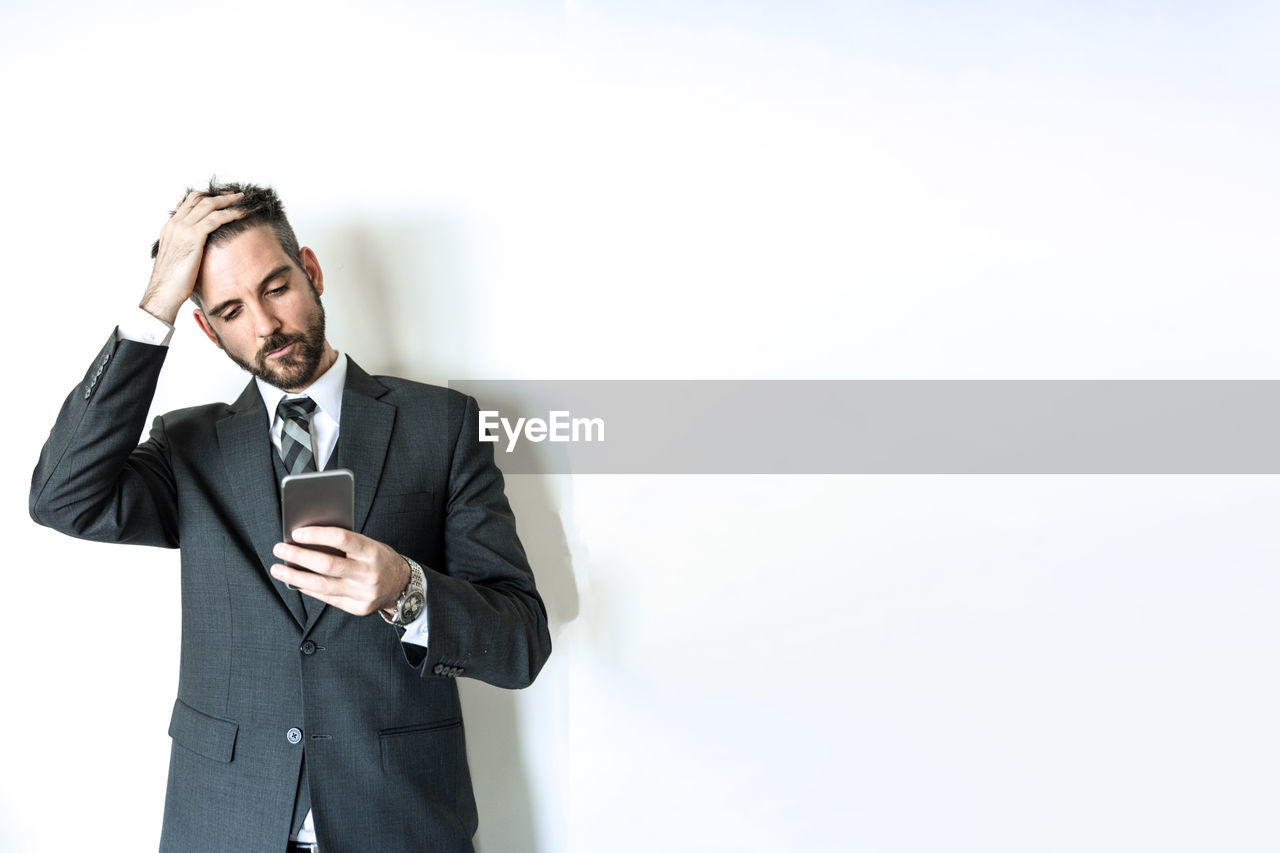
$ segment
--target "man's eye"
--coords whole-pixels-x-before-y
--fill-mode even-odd
[[[287,285],[282,285],[268,291],[268,295],[275,295],[279,294],[283,292],[287,289]]]
[[[227,312],[222,315],[223,322],[229,321],[239,314],[241,311],[237,308]]]

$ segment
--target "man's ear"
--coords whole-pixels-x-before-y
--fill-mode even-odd
[[[197,324],[206,335],[219,349],[223,349],[222,345],[202,311],[198,308],[193,310],[193,315]]]
[[[308,247],[302,247],[299,253],[299,260],[302,267],[310,279],[316,294],[319,295],[323,293],[323,273],[315,253]]]

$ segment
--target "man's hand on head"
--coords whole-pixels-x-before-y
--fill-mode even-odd
[[[304,527],[293,530],[293,537],[299,544],[277,543],[273,552],[276,557],[308,570],[304,571],[273,563],[271,570],[273,576],[312,597],[357,616],[369,615],[381,610],[392,611],[409,582],[411,569],[399,553],[385,544],[354,532],[335,527]],[[313,550],[300,545],[319,545],[336,549],[347,555],[341,557]]]
[[[223,224],[244,217],[245,209],[230,207],[244,196],[242,192],[213,196],[194,190],[182,201],[161,230],[152,275],[139,307],[172,326],[182,305],[193,293],[199,272],[207,237]]]

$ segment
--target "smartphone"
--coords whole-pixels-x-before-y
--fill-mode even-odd
[[[281,493],[283,538],[285,542],[296,545],[291,533],[299,527],[312,526],[333,526],[351,530],[354,525],[354,473],[347,469],[330,469],[325,471],[288,475],[282,480]],[[344,552],[326,546],[302,545],[312,549],[339,556],[345,556]]]

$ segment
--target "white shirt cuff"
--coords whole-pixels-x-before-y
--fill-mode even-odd
[[[405,626],[405,631],[400,640],[404,643],[408,643],[420,646],[424,648],[428,647],[428,610],[425,606],[422,613],[417,619]],[[427,582],[424,576],[424,587]]]
[[[117,341],[125,340],[161,346],[168,346],[175,327],[155,317],[143,309],[139,307],[117,326]]]

